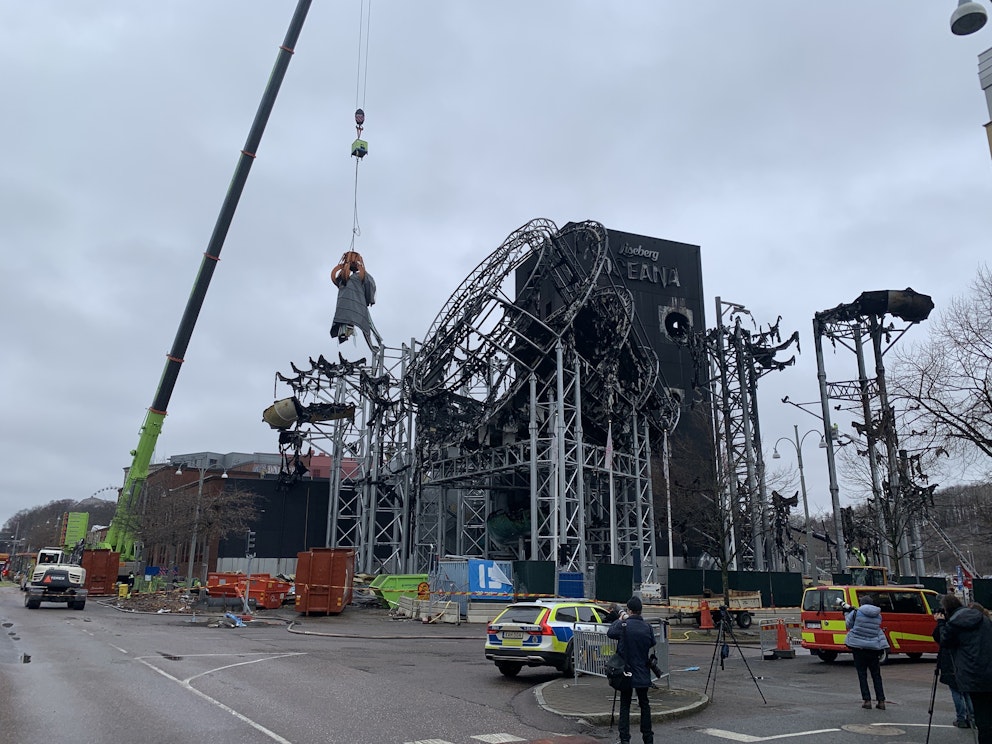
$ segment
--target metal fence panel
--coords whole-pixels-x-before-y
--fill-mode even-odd
[[[577,682],[579,674],[587,674],[605,678],[605,664],[607,659],[616,653],[617,642],[607,637],[608,626],[600,625],[596,629],[574,630],[572,643],[573,653],[574,682]],[[669,625],[667,621],[658,619],[650,623],[655,636],[656,644],[654,651],[657,658],[657,666],[662,675],[656,678],[665,680],[666,685],[670,686],[669,635]]]
[[[794,658],[796,648],[801,648],[802,623],[795,621],[786,621],[782,619],[760,620],[759,627],[759,641],[763,659],[768,660],[778,658]],[[779,634],[780,625],[784,630],[786,638],[780,639]]]

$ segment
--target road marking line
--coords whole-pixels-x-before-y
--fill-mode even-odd
[[[428,739],[426,740],[419,740],[411,742],[406,742],[403,744],[453,744],[445,740],[437,739]]]
[[[842,729],[836,728],[832,728],[790,733],[770,736],[757,736],[717,729],[710,728],[700,729],[700,733],[706,734],[717,737],[750,744],[757,742],[761,742],[803,736],[840,731]]]
[[[526,740],[510,734],[500,733],[495,734],[479,735],[469,737],[489,744],[510,744],[513,742],[517,742],[526,741]]]
[[[152,670],[177,683],[189,691],[232,715],[256,730],[280,744],[294,744],[290,740],[286,739],[216,699],[200,691],[191,685],[191,681],[210,673],[270,659],[284,658],[289,656],[304,655],[302,652],[276,654],[265,658],[227,665],[196,675],[185,680],[180,679],[157,667],[142,657],[137,660]]]
[[[292,653],[274,654],[262,658],[230,664],[214,668],[192,676],[182,681],[187,684],[200,677],[217,672],[241,666],[258,663],[265,661],[301,655],[305,655],[305,652],[290,652]]]

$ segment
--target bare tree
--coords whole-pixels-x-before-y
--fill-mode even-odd
[[[246,531],[253,524],[260,514],[257,505],[258,496],[254,492],[223,482],[221,486],[210,493],[209,498],[205,496],[200,513],[200,530],[209,544]]]
[[[225,479],[209,478],[203,482],[202,491],[196,481],[174,488],[168,488],[169,479],[160,483],[150,482],[144,490],[145,502],[136,518],[137,533],[143,543],[146,559],[150,564],[167,567],[189,566],[189,561],[207,563],[206,553],[209,547],[225,537],[245,531],[257,517],[256,496],[253,492],[238,488]],[[194,555],[189,555],[192,547]]]
[[[196,502],[196,487],[167,488],[163,483],[149,482],[144,489],[142,509],[133,516],[135,531],[143,544],[145,560],[151,565],[164,566],[177,565],[187,549],[194,526]]]
[[[918,550],[924,559],[932,557],[939,548],[933,534],[919,528],[933,513],[935,489],[948,453],[935,442],[932,433],[911,428],[904,415],[896,415],[895,426],[903,435],[894,473],[890,473],[887,452],[877,444],[874,452],[870,452],[866,444],[852,439],[840,440],[836,448],[839,474],[845,485],[845,492],[853,496],[854,506],[842,509],[842,525],[849,544],[858,550],[872,564],[884,564],[883,556],[888,555],[896,572],[902,558],[915,556]],[[887,483],[894,477],[899,485],[898,498],[893,498]],[[874,484],[869,458],[873,458],[878,482]],[[917,543],[906,538],[910,535],[920,538]]]
[[[936,495],[935,517],[938,523],[953,544],[941,549],[940,554],[947,562],[948,567],[960,562],[961,557],[965,556],[975,569],[985,574],[992,563],[992,532],[988,529],[992,521],[992,485],[983,483],[970,485],[954,486],[939,491]]]
[[[959,453],[976,450],[992,459],[992,381],[989,376],[992,359],[992,271],[986,266],[980,268],[967,294],[955,298],[931,325],[929,341],[907,347],[896,353],[896,362],[889,377],[891,395],[904,400],[906,410],[914,414],[912,429],[928,431],[940,440],[948,451]]]

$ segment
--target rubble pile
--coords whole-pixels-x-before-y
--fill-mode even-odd
[[[183,588],[170,590],[154,592],[133,592],[125,597],[114,598],[110,604],[123,610],[135,612],[170,613],[189,614],[194,613],[194,605],[198,600],[198,596]],[[202,608],[197,610],[202,612]]]

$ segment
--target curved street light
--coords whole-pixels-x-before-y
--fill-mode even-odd
[[[967,0],[959,0],[958,6],[952,14],[950,23],[953,34],[961,36],[972,34],[984,27],[988,18],[987,12],[981,4]]]
[[[815,561],[812,556],[811,541],[811,529],[807,493],[804,474],[804,466],[802,456],[802,445],[806,437],[811,434],[818,434],[820,438],[819,448],[826,448],[826,443],[822,433],[812,428],[799,437],[798,426],[794,424],[794,440],[787,437],[780,437],[773,446],[773,459],[781,459],[778,449],[779,443],[783,441],[787,442],[794,447],[797,457],[804,511],[805,553],[806,570],[811,579],[816,580],[815,569]]]
[[[177,464],[176,475],[182,475],[184,465],[189,468],[195,468],[198,472],[197,488],[195,512],[190,544],[187,577],[187,588],[191,588],[193,580],[193,566],[197,543],[197,535],[199,524],[201,505],[203,494],[203,488],[206,472],[217,467],[219,462],[218,458],[209,457],[196,459],[184,460],[173,458],[169,461]],[[222,468],[224,472],[221,478],[228,478],[226,468]],[[206,563],[206,556],[203,561]]]

